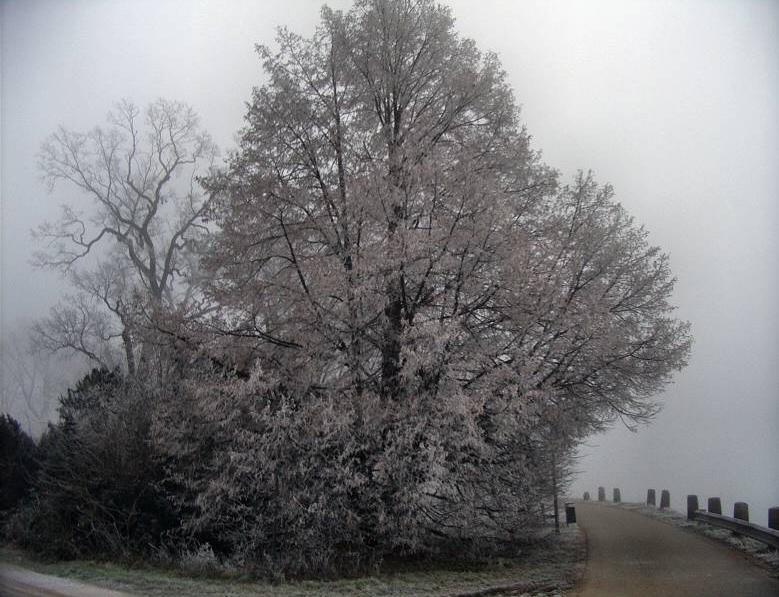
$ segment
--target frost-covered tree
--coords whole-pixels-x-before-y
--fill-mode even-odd
[[[463,343],[471,343],[481,309],[491,301],[498,279],[500,254],[511,250],[510,237],[556,183],[554,175],[533,153],[496,56],[481,54],[470,40],[458,39],[448,10],[428,2],[359,2],[349,15],[324,10],[322,26],[310,41],[283,30],[279,37],[280,53],[259,46],[271,83],[254,91],[239,152],[232,157],[229,170],[209,183],[215,197],[213,213],[222,230],[212,264],[217,274],[216,294],[230,309],[230,331],[271,347],[281,365],[297,373],[308,371],[307,383],[332,388],[372,389],[391,399],[400,399],[408,388],[407,374],[432,388],[440,370]],[[431,342],[441,346],[439,363],[412,363],[430,353]]]
[[[323,9],[321,25],[309,40],[282,29],[276,51],[259,45],[269,82],[253,92],[239,146],[223,172],[208,179],[210,217],[219,228],[208,255],[213,280],[208,293],[221,310],[204,323],[219,332],[225,355],[249,379],[216,379],[189,389],[184,403],[163,414],[160,433],[179,470],[194,533],[230,538],[232,549],[245,548],[253,558],[295,571],[323,568],[317,557],[426,551],[443,538],[480,542],[515,538],[527,532],[539,497],[552,493],[558,473],[578,440],[620,417],[629,422],[645,420],[656,410],[652,398],[685,363],[690,343],[687,324],[674,319],[669,299],[673,284],[666,257],[603,188],[584,172],[566,187],[532,149],[499,60],[456,34],[449,10],[429,0],[358,0],[348,14]],[[294,566],[279,556],[299,557]]]
[[[673,284],[664,255],[647,244],[646,235],[612,199],[610,190],[582,174],[571,187],[558,188],[557,176],[533,153],[499,61],[456,34],[449,10],[430,2],[363,0],[348,15],[324,9],[322,23],[311,40],[281,30],[278,52],[259,46],[270,82],[254,91],[239,149],[224,173],[208,180],[213,196],[212,215],[221,227],[210,264],[215,273],[213,292],[225,307],[220,325],[234,338],[243,338],[246,353],[272,363],[298,384],[330,390],[374,391],[391,401],[402,401],[410,392],[461,393],[528,403],[538,400],[564,409],[573,401],[584,432],[620,414],[632,420],[652,413],[647,401],[684,362],[689,343],[686,325],[672,319],[668,298]]]
[[[108,116],[108,124],[81,134],[61,127],[43,145],[39,155],[39,167],[50,188],[62,182],[76,188],[85,197],[88,207],[82,210],[70,204],[64,205],[59,220],[42,224],[35,235],[46,244],[36,257],[39,265],[54,268],[66,274],[76,292],[36,326],[38,344],[51,350],[66,349],[82,353],[98,364],[108,366],[123,360],[128,371],[134,373],[143,348],[142,330],[158,326],[159,312],[192,308],[193,293],[199,285],[196,247],[207,231],[203,221],[204,197],[197,177],[208,174],[216,157],[216,145],[202,128],[193,109],[186,104],[159,99],[142,111],[129,101],[121,101]],[[114,354],[118,347],[124,359]]]

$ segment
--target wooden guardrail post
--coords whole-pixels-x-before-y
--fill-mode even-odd
[[[669,490],[665,489],[661,491],[660,509],[670,508],[670,494]]]
[[[621,502],[621,498],[620,489],[618,488],[614,488],[613,491],[613,502],[615,503],[619,503]]]
[[[647,495],[647,499],[646,501],[647,505],[656,506],[656,493],[654,489],[648,489]]]
[[[719,497],[712,497],[708,499],[708,512],[711,513],[721,515],[722,513],[721,501]]]
[[[584,502],[585,501],[590,501],[590,493],[586,491],[585,491],[583,495]]]
[[[734,505],[734,513],[733,518],[744,521],[749,522],[749,513],[748,504],[744,502],[736,502]]]
[[[779,506],[769,508],[768,515],[768,525],[770,529],[779,530]]]
[[[698,496],[691,494],[687,496],[687,516],[688,520],[693,520],[695,516],[695,512],[699,509]]]
[[[599,487],[598,490],[598,501],[602,502],[606,500],[605,493],[605,488],[603,487]]]

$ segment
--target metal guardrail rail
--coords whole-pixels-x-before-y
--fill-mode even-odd
[[[721,514],[721,501],[719,497],[712,497],[708,499],[708,510],[699,509],[698,496],[690,493],[687,497],[687,519],[696,520],[727,529],[761,542],[779,551],[779,505],[768,509],[768,527],[749,522],[749,511],[748,504],[744,502],[734,502],[734,517],[729,517]],[[670,508],[670,492],[662,489],[660,509]],[[646,505],[656,507],[656,490],[650,488],[647,492]],[[606,501],[605,487],[598,487],[598,501]],[[621,501],[620,490],[614,487],[613,502]],[[590,500],[590,493],[584,492],[584,501]]]
[[[693,520],[699,520],[717,526],[725,528],[732,531],[757,540],[773,547],[779,549],[779,531],[763,527],[759,525],[738,519],[718,514],[711,513],[704,510],[695,510],[692,514]]]

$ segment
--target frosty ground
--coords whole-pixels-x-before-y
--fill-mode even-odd
[[[366,594],[382,597],[406,596],[467,597],[497,594],[513,596],[562,596],[572,594],[583,571],[586,553],[583,533],[574,526],[562,528],[560,536],[550,533],[514,558],[497,558],[478,566],[460,567],[454,566],[402,568],[363,578],[331,581],[301,581],[274,585],[263,582],[254,582],[244,577],[234,576],[223,570],[210,575],[188,576],[169,570],[147,566],[129,567],[91,561],[48,563],[37,561],[20,551],[8,548],[0,549],[0,561],[25,567],[40,573],[70,578],[101,587],[149,597],[183,597],[188,595],[247,597],[352,597]]]

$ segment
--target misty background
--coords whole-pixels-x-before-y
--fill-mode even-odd
[[[736,500],[749,501],[753,520],[765,524],[767,507],[779,504],[779,207],[779,3],[772,0],[603,1],[449,0],[460,34],[474,38],[480,49],[498,52],[512,85],[535,149],[570,182],[577,169],[592,169],[600,183],[612,182],[622,206],[650,231],[650,241],[670,254],[672,271],[679,278],[674,296],[680,318],[691,320],[694,343],[690,364],[659,399],[664,408],[651,425],[633,433],[621,426],[591,439],[583,449],[572,494],[619,486],[626,501],[643,501],[647,488],[670,489],[674,506],[683,510],[687,493],[722,497],[725,510]],[[1,321],[5,386],[14,346],[30,321],[43,316],[67,288],[56,274],[29,266],[36,247],[29,232],[46,219],[55,219],[60,204],[80,199],[63,185],[50,194],[38,177],[35,156],[43,140],[60,125],[82,132],[101,123],[115,101],[127,97],[142,106],[161,96],[191,103],[225,155],[231,150],[253,87],[265,81],[254,43],[272,43],[277,24],[309,36],[319,18],[320,0],[205,1],[173,0],[2,0],[1,161]],[[38,365],[67,379],[69,365],[52,358]],[[332,0],[329,6],[348,10],[351,1]]]

